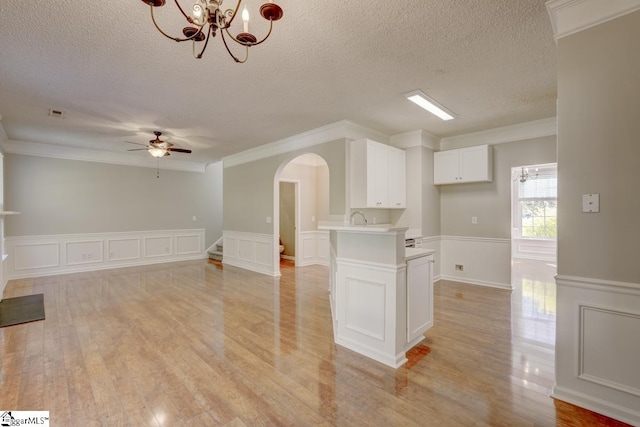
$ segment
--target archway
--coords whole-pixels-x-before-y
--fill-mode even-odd
[[[283,226],[294,227],[284,233],[287,237],[283,242],[285,257],[293,260],[296,266],[316,264],[318,253],[318,233],[317,226],[318,222],[329,219],[329,168],[327,163],[320,155],[313,153],[306,153],[292,158],[282,163],[275,173],[274,180],[274,212],[273,219],[274,263],[279,274],[280,256],[281,228]],[[290,183],[294,184],[293,199],[290,193],[285,204],[294,206],[294,220],[281,221],[281,194],[280,189],[281,183]],[[286,215],[291,218],[291,210]],[[291,251],[291,245],[295,250]]]

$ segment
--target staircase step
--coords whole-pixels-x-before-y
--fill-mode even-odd
[[[210,259],[218,261],[222,261],[223,257],[223,253],[220,251],[210,251],[212,252],[208,252],[209,256],[209,260]]]

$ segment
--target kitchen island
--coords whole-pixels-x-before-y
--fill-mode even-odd
[[[402,366],[407,360],[404,353],[424,339],[424,332],[433,325],[433,279],[432,274],[433,250],[405,248],[405,233],[407,228],[388,225],[366,225],[322,224],[317,228],[330,231],[331,256],[330,261],[330,296],[334,334],[334,339],[336,343],[394,368]]]

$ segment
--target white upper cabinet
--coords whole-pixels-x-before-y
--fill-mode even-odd
[[[388,153],[389,183],[388,200],[390,208],[406,208],[406,152],[403,150],[389,147]]]
[[[350,142],[350,208],[406,208],[406,156],[404,151],[393,147],[370,140],[363,139]]]
[[[492,147],[489,145],[482,145],[473,147],[451,150],[442,151],[434,153],[434,185],[479,182],[489,182],[493,181],[493,158]]]

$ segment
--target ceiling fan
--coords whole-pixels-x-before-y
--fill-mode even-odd
[[[158,131],[154,131],[155,139],[150,140],[147,145],[135,142],[124,141],[131,144],[141,145],[146,148],[132,149],[127,151],[141,151],[143,150],[148,151],[151,156],[159,158],[171,155],[169,152],[192,153],[192,150],[188,149],[179,148],[175,148],[173,144],[167,141],[164,141],[160,139],[162,132]]]

